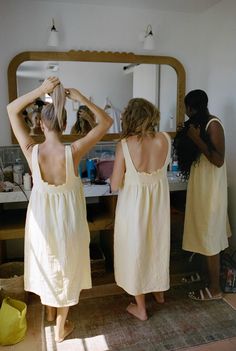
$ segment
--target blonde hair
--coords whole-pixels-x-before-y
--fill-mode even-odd
[[[143,98],[134,98],[129,101],[127,106],[122,114],[122,127],[121,138],[126,138],[130,136],[134,136],[135,135],[141,138],[148,135],[154,136],[156,132],[155,128],[159,125],[160,115],[158,110],[152,103],[147,100]]]
[[[65,95],[65,90],[62,84],[58,84],[54,89],[52,95],[52,103],[48,104],[44,106],[41,113],[41,117],[43,121],[49,130],[54,130],[58,132],[62,132],[65,128],[67,115],[66,116],[65,103],[66,98]]]

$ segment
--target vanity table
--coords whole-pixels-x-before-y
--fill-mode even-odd
[[[117,198],[117,194],[111,194],[109,185],[93,185],[87,184],[83,186],[87,205],[88,221],[90,232],[97,231],[113,231],[114,225],[115,210]],[[0,263],[4,256],[4,248],[3,241],[8,240],[22,238],[24,237],[24,232],[26,209],[4,209],[4,204],[15,203],[26,203],[30,196],[31,191],[26,191],[22,192],[19,187],[15,187],[13,192],[0,192],[0,204],[2,207],[0,214],[0,243],[2,247],[2,255],[0,255]],[[186,182],[182,182],[181,179],[171,172],[168,175],[170,190],[171,193],[179,191],[185,191],[187,186]]]
[[[87,206],[93,206],[97,217],[88,222],[90,231],[96,231],[113,228],[114,209],[115,205],[116,195],[110,194],[110,189],[108,185],[84,185],[84,193],[86,198]],[[6,240],[20,238],[24,238],[24,230],[26,209],[2,209],[0,216],[0,240]],[[31,191],[21,191],[20,187],[15,187],[13,192],[0,192],[0,204],[15,203],[23,203],[27,202],[30,196]]]
[[[14,239],[24,238],[24,232],[26,212],[26,208],[16,209],[7,209],[8,207],[4,204],[21,203],[26,203],[30,196],[31,191],[26,191],[22,192],[19,187],[15,187],[13,192],[0,192],[0,204],[1,208],[0,215],[0,263],[4,258],[4,241]],[[113,230],[114,222],[114,217],[116,201],[117,196],[110,194],[110,189],[108,185],[84,185],[84,192],[87,204],[88,220],[89,228],[90,232],[106,230]]]

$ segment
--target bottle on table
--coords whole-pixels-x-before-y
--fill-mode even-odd
[[[29,173],[25,173],[23,177],[23,180],[24,190],[31,190],[31,185],[32,185],[31,181],[31,177]]]
[[[95,180],[96,176],[96,167],[95,163],[93,159],[87,159],[86,162],[87,174],[87,176],[90,180],[92,184]]]
[[[22,163],[20,158],[17,158],[15,163],[13,167],[13,177],[14,183],[16,183],[18,185],[22,185],[23,183],[23,179],[24,167],[23,163]]]

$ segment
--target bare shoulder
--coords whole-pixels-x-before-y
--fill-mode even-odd
[[[222,122],[219,117],[211,115],[210,114],[209,123],[208,121],[208,126],[207,130],[210,131],[219,130],[223,130],[223,126]]]
[[[129,143],[136,143],[138,141],[138,137],[135,135],[131,136],[129,136],[126,138],[121,140],[124,140]]]
[[[165,132],[157,132],[155,136],[155,139],[156,143],[157,143],[163,146],[166,145],[168,146],[169,142],[170,142],[171,138],[169,134]]]
[[[212,144],[214,145],[216,150],[220,147],[223,148],[224,148],[225,139],[224,130],[222,123],[219,118],[215,117],[214,117],[209,120],[210,122],[208,125],[207,129],[207,133],[210,139]],[[210,117],[212,117],[211,115]]]

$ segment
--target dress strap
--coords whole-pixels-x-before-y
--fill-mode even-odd
[[[137,172],[135,168],[132,160],[130,154],[127,143],[126,139],[122,139],[121,142],[123,152],[125,160],[126,168],[127,169],[128,169],[136,173],[137,173]]]
[[[41,181],[41,175],[39,167],[38,158],[38,152],[39,144],[37,144],[33,147],[32,152],[32,172],[34,180],[35,181]]]
[[[170,162],[171,150],[171,139],[168,133],[164,132],[161,133],[166,137],[166,138],[168,142],[168,150],[165,162],[163,168],[167,167]]]
[[[205,128],[206,131],[208,127],[211,122],[214,121],[218,122],[222,127],[224,129],[223,125],[220,119],[216,118],[213,118],[209,120]]]

